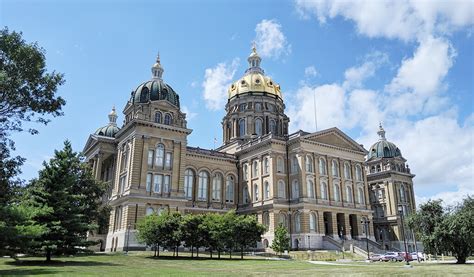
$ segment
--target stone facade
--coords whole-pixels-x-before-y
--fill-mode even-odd
[[[279,85],[265,75],[260,66],[260,58],[254,48],[249,58],[249,68],[243,77],[231,85],[222,123],[223,135],[223,145],[214,151],[187,146],[187,136],[193,131],[187,127],[186,115],[180,111],[178,95],[161,79],[163,71],[159,59],[152,68],[153,79],[140,85],[133,93],[123,111],[125,118],[123,127],[114,129],[116,117],[115,110],[109,115],[110,123],[90,136],[84,149],[86,160],[92,167],[96,178],[109,183],[111,188],[105,199],[112,207],[107,235],[103,234],[106,251],[145,248],[136,239],[136,223],[148,214],[165,212],[196,213],[216,212],[222,214],[234,208],[238,214],[253,214],[269,228],[258,244],[259,249],[267,249],[272,243],[275,228],[280,224],[287,226],[291,236],[292,249],[336,249],[343,238],[355,243],[366,238],[376,243],[377,235],[373,227],[380,228],[389,223],[373,217],[373,208],[383,203],[374,202],[372,195],[374,184],[391,187],[395,191],[401,182],[407,184],[407,207],[414,209],[413,189],[411,179],[413,175],[392,172],[383,180],[370,171],[371,162],[366,164],[367,150],[336,127],[312,133],[301,131],[288,135],[289,118],[284,113],[285,107]],[[393,229],[400,223],[395,214]]]

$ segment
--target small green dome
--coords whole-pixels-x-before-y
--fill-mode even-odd
[[[368,155],[368,159],[375,158],[385,158],[402,157],[400,149],[393,143],[386,140],[385,135],[385,131],[380,124],[379,129],[379,131],[377,132],[380,138],[378,142],[375,143],[370,147]]]
[[[109,124],[105,126],[101,127],[96,130],[94,134],[96,135],[110,137],[115,137],[116,133],[118,133],[120,129],[121,128],[118,128],[116,123],[117,117],[118,117],[114,106],[108,116],[109,120]]]
[[[138,103],[145,103],[149,101],[166,100],[172,104],[179,108],[180,107],[179,96],[171,87],[160,79],[156,78],[158,79],[153,79],[145,82],[140,85],[132,92],[131,101],[133,104]]]

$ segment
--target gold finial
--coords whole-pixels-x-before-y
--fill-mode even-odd
[[[256,52],[256,43],[254,40],[252,43],[252,50],[255,54]]]
[[[158,50],[158,52],[156,62],[159,63],[160,63],[160,54]]]

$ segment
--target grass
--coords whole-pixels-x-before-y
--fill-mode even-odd
[[[402,263],[368,263],[363,262],[320,264],[312,264],[303,260],[278,261],[255,257],[245,257],[244,260],[234,259],[211,260],[204,256],[194,260],[184,255],[178,258],[170,257],[169,253],[159,258],[150,257],[151,252],[134,252],[127,256],[120,254],[99,254],[95,255],[55,258],[53,263],[45,264],[42,257],[34,257],[22,258],[19,263],[7,258],[0,258],[0,276],[26,275],[75,276],[164,276],[267,276],[314,276],[318,275],[341,276],[446,276],[458,275],[474,276],[474,264],[460,265],[452,264],[430,263],[414,264],[412,268],[404,268]]]

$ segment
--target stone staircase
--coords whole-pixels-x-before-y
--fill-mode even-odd
[[[342,240],[336,239],[330,236],[323,236],[323,245],[325,249],[328,249],[341,251],[343,244],[346,251],[349,250],[350,252],[358,254],[362,256],[367,257],[367,241],[370,254],[371,253],[382,254],[389,251],[393,251],[400,252],[400,250],[396,248],[392,248],[386,251],[381,244],[377,242],[370,239],[362,238],[358,240],[347,240],[343,242]]]

